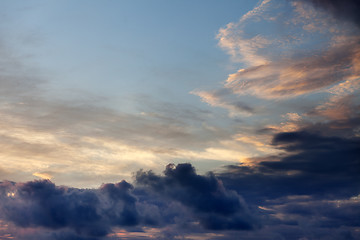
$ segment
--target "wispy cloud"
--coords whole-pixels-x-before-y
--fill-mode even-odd
[[[232,89],[236,93],[241,95],[246,94],[255,95],[261,98],[270,98],[293,97],[300,95],[312,93],[326,90],[326,88],[344,81],[351,78],[359,78],[358,66],[356,62],[358,56],[359,46],[355,41],[346,44],[334,47],[329,50],[319,54],[319,56],[311,56],[297,59],[278,61],[267,64],[239,70],[238,72],[230,75],[226,82],[225,87]]]
[[[256,11],[251,11],[236,23],[232,23],[219,31],[219,45],[229,52],[233,58],[240,57],[240,61],[247,63],[246,67],[233,74],[230,74],[224,86],[241,95],[249,94],[262,98],[268,98],[291,97],[325,90],[325,88],[353,78],[359,78],[359,67],[357,62],[359,49],[357,36],[351,27],[333,20],[327,15],[317,11],[304,3],[297,1],[290,3],[281,1],[274,3],[268,1],[262,3]],[[264,24],[255,31],[251,30],[254,24]],[[279,11],[281,10],[290,12],[285,16]],[[324,26],[328,26],[328,30],[324,30]]]
[[[116,110],[106,105],[104,98],[99,102],[99,97],[83,94],[77,98],[66,99],[65,97],[49,96],[46,79],[35,71],[29,69],[7,51],[3,51],[0,59],[4,61],[4,70],[0,74],[1,95],[0,100],[0,113],[2,117],[0,125],[0,147],[7,150],[0,153],[0,163],[5,172],[9,173],[1,176],[13,176],[7,179],[18,181],[25,179],[30,180],[35,177],[51,179],[56,182],[70,185],[76,178],[75,186],[97,186],[99,181],[106,182],[123,178],[127,179],[131,178],[131,174],[139,168],[144,167],[160,170],[164,164],[177,159],[188,161],[206,161],[210,160],[231,161],[239,161],[245,154],[234,148],[229,149],[222,141],[230,140],[229,131],[219,124],[211,124],[207,120],[216,118],[211,112],[189,105],[179,105],[156,101],[152,98],[147,96],[135,96],[132,100],[137,110],[130,112]],[[0,49],[6,49],[2,45]]]
[[[359,7],[354,1],[347,4],[336,1],[264,1],[246,14],[237,22],[230,23],[220,30],[218,36],[220,47],[230,54],[234,63],[241,66],[237,72],[230,74],[223,84],[222,88],[208,91],[197,90],[192,92],[212,106],[228,109],[230,117],[235,118],[240,115],[242,120],[248,118],[248,123],[259,128],[271,129],[271,133],[285,131],[297,131],[310,122],[314,122],[326,120],[343,120],[352,119],[358,115],[358,95],[360,87],[359,42],[359,29],[352,24],[357,22],[355,16],[344,17],[347,11],[351,16],[352,10],[346,8],[352,6]],[[251,111],[246,111],[245,107],[251,106]],[[265,123],[260,120],[265,118],[269,120]],[[239,108],[235,107],[237,102],[241,103]],[[263,137],[263,145],[267,144]],[[251,135],[247,130],[244,134]],[[299,116],[296,120],[293,116]]]
[[[231,95],[231,91],[230,93],[227,89],[222,89],[218,91],[193,91],[190,93],[200,97],[202,101],[214,107],[220,107],[224,108],[228,110],[230,114],[230,116],[243,115],[248,115],[253,114],[255,110],[246,103],[239,101],[241,100],[226,99],[227,96]]]

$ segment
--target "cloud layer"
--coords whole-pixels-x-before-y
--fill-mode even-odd
[[[18,239],[111,239],[133,237],[130,239],[176,239],[183,236],[192,239],[232,239],[236,236],[246,239],[296,239],[317,237],[315,239],[355,239],[359,237],[358,231],[360,224],[358,219],[360,202],[359,197],[359,163],[358,137],[347,138],[320,136],[309,129],[297,132],[276,134],[273,139],[274,146],[281,148],[287,153],[263,157],[257,166],[228,165],[222,172],[199,175],[191,164],[168,165],[162,176],[149,171],[139,170],[134,176],[135,181],[134,186],[125,181],[103,184],[99,189],[80,189],[57,186],[48,180],[41,180],[22,183],[2,182],[0,186],[0,198],[1,234]],[[211,235],[216,230],[219,234]]]
[[[0,184],[1,195],[0,214],[1,220],[19,229],[25,229],[27,233],[23,235],[8,229],[10,235],[18,239],[31,239],[37,234],[46,234],[49,230],[56,239],[100,239],[109,237],[114,231],[114,226],[128,231],[141,231],[145,227],[161,228],[167,226],[171,226],[176,229],[182,226],[190,229],[195,227],[201,232],[208,230],[252,230],[257,223],[247,207],[243,199],[234,191],[226,190],[219,179],[212,174],[205,176],[198,175],[190,164],[167,165],[164,176],[155,175],[152,171],[147,172],[139,171],[136,175],[136,188],[124,181],[114,184],[103,184],[99,189],[80,189],[57,186],[48,180],[41,180],[22,183],[4,182]],[[67,237],[61,237],[65,234],[71,234]],[[200,220],[200,225],[195,224]]]
[[[46,82],[35,73],[23,66],[0,44],[1,71],[0,76],[0,147],[7,150],[0,154],[0,173],[3,179],[18,180],[0,182],[0,238],[25,240],[36,239],[79,240],[122,239],[282,239],[360,239],[360,103],[360,58],[359,5],[357,1],[283,0],[264,0],[236,22],[232,22],[220,29],[217,35],[219,47],[230,55],[233,72],[225,80],[219,88],[211,90],[195,90],[190,92],[212,107],[225,108],[229,115],[214,110],[164,103],[145,96],[138,97],[138,110],[120,112],[96,102],[100,100],[92,96],[82,99],[58,99],[46,96]],[[218,166],[226,162],[223,168],[204,173],[212,161]],[[108,182],[97,188],[80,188],[79,186],[94,186],[100,182]],[[198,172],[190,161],[203,166]],[[44,180],[19,181],[36,177]],[[72,183],[72,187],[63,186],[58,183]],[[185,163],[165,165],[172,161]]]

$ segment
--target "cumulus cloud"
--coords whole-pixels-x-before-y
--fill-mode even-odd
[[[42,180],[23,183],[17,183],[5,182],[1,183],[1,219],[10,222],[21,228],[34,228],[41,227],[54,230],[65,229],[70,229],[80,237],[101,237],[106,236],[114,225],[123,226],[131,226],[137,224],[137,213],[135,209],[135,198],[129,194],[130,185],[124,181],[116,184],[105,184],[97,190],[69,188],[56,186],[48,180]]]
[[[8,227],[9,234],[19,239],[29,239],[33,237],[51,233],[55,239],[99,239],[111,237],[116,229],[139,232],[147,229],[143,227],[161,228],[168,225],[174,228],[184,228],[184,234],[188,230],[192,232],[191,227],[201,232],[205,230],[252,230],[257,223],[244,201],[236,192],[227,190],[213,173],[204,176],[196,174],[194,167],[189,164],[180,164],[176,165],[168,165],[162,177],[151,172],[137,171],[135,187],[125,181],[103,184],[99,189],[82,189],[57,186],[49,180],[39,180],[22,183],[4,182],[0,183],[0,216],[2,221],[12,225],[15,228],[34,233],[28,236],[22,235]],[[197,225],[196,221],[200,221],[201,226]]]
[[[356,217],[358,212],[351,210],[359,206],[359,147],[360,142],[356,133],[344,136],[336,136],[337,122],[327,124],[328,132],[312,124],[298,131],[274,134],[272,145],[283,152],[256,159],[255,164],[250,166],[236,165],[227,166],[223,172],[200,175],[190,163],[168,165],[162,175],[149,171],[140,170],[134,174],[135,181],[134,186],[125,181],[117,183],[107,183],[96,189],[80,189],[57,186],[48,180],[42,180],[23,183],[3,182],[0,188],[0,216],[6,233],[19,239],[112,239],[118,237],[132,236],[132,240],[145,237],[159,239],[175,239],[179,237],[215,239],[232,239],[239,236],[243,239],[268,239],[309,238],[315,234],[320,239],[355,239],[359,236],[356,230],[360,224]],[[353,120],[346,125],[342,123],[342,129],[346,126],[350,130],[357,121]],[[220,234],[210,235],[215,229]],[[299,118],[293,113],[288,117]],[[319,130],[328,134],[320,134]]]
[[[194,168],[189,164],[180,164],[176,166],[172,165],[168,165],[165,171],[165,176],[161,177],[151,172],[145,172],[141,171],[136,173],[136,183],[148,187],[154,192],[170,199],[175,200],[194,210],[198,215],[200,221],[205,228],[218,230],[223,229],[243,229],[248,230],[253,228],[253,220],[245,204],[240,196],[234,192],[226,190],[220,181],[211,173],[207,176],[197,175]]]

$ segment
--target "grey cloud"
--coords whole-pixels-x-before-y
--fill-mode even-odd
[[[267,196],[268,199],[291,195],[308,195],[316,197],[341,198],[351,197],[357,195],[360,191],[359,179],[360,169],[360,152],[358,148],[360,142],[359,138],[353,135],[344,137],[323,135],[317,131],[319,129],[309,127],[305,130],[294,132],[288,132],[276,134],[273,139],[274,146],[283,150],[282,154],[253,159],[260,163],[256,167],[238,166],[232,166],[224,173],[219,176],[228,187],[237,189],[247,202],[251,201],[255,201],[260,204],[262,200],[262,196]],[[262,191],[261,195],[257,194]]]
[[[49,181],[35,181],[24,183],[2,182],[0,189],[0,218],[10,224],[8,230],[19,239],[60,239],[64,240],[77,239],[113,239],[108,235],[116,226],[131,232],[144,232],[143,226],[160,230],[156,235],[159,239],[175,239],[181,236],[203,236],[215,230],[219,235],[213,239],[233,239],[238,236],[244,239],[286,239],[312,237],[319,239],[355,239],[359,236],[354,229],[360,224],[356,217],[359,200],[357,195],[360,191],[355,166],[349,166],[339,172],[319,166],[320,170],[316,170],[318,161],[322,161],[324,152],[329,152],[335,156],[341,154],[341,160],[327,158],[341,170],[345,165],[341,162],[351,162],[352,154],[356,154],[356,139],[345,139],[338,137],[329,137],[303,132],[277,134],[274,138],[273,144],[284,149],[289,154],[263,158],[258,167],[228,166],[226,172],[215,174],[199,175],[190,164],[167,165],[163,176],[149,171],[138,171],[135,175],[136,184],[134,186],[124,181],[115,184],[111,183],[103,184],[99,189],[81,189],[56,186]],[[291,157],[301,158],[310,168],[301,168],[297,174],[286,174],[288,170],[293,170],[295,165],[284,165],[280,168],[271,164],[291,162]],[[38,229],[25,236],[15,229]],[[305,153],[312,153],[313,157],[309,158]],[[346,169],[353,168],[354,174]],[[131,239],[142,239],[135,236]]]
[[[177,201],[189,207],[195,211],[195,217],[198,218],[204,227],[210,229],[241,229],[248,230],[254,228],[255,224],[254,220],[242,199],[234,192],[226,191],[221,182],[211,173],[207,176],[197,175],[194,168],[189,164],[180,164],[176,166],[172,165],[167,166],[164,177],[156,175],[151,172],[137,172],[136,177],[136,183],[146,187],[152,191],[169,199]]]
[[[22,184],[9,185],[9,183],[2,183],[2,196],[1,213],[3,220],[13,222],[16,226],[24,228],[35,227],[40,226],[51,229],[71,228],[75,231],[79,233],[79,236],[91,236],[96,237],[105,236],[109,230],[109,226],[104,222],[105,218],[98,213],[100,203],[95,191],[83,191],[75,189],[66,189],[62,187],[57,187],[49,181],[35,181]],[[10,193],[16,195],[7,195]]]
[[[136,175],[137,183],[136,187],[124,181],[104,184],[98,189],[82,189],[57,186],[48,180],[32,181],[23,183],[5,182],[0,183],[0,220],[8,224],[5,229],[18,239],[62,239],[66,240],[75,239],[111,239],[110,235],[116,227],[131,232],[143,232],[143,227],[162,228],[168,226],[168,229],[181,229],[182,234],[204,233],[208,230],[252,230],[258,223],[240,196],[233,191],[228,191],[216,177],[211,173],[205,176],[196,174],[195,169],[189,164],[180,164],[176,166],[170,165],[165,169],[165,176],[156,175],[150,172],[139,171]],[[195,221],[200,221],[201,226],[197,225]],[[29,234],[22,234],[28,230]]]
[[[359,1],[355,0],[345,0],[347,1],[341,0],[304,0],[305,2],[309,2],[313,4],[315,6],[325,10],[332,14],[335,17],[344,20],[352,22],[358,26],[359,28],[360,26],[360,18],[359,14],[360,10],[360,5]]]
[[[1,220],[13,223],[16,227],[25,229],[42,227],[51,231],[54,239],[99,239],[104,237],[111,232],[112,226],[117,226],[125,228],[137,225],[139,224],[139,214],[135,206],[136,198],[130,192],[132,186],[128,183],[124,181],[114,184],[104,184],[98,189],[80,189],[63,187],[59,187],[47,180],[41,181],[34,181],[23,183],[18,183],[4,182],[0,184],[0,212]]]
[[[360,225],[358,218],[359,212],[355,209],[359,209],[360,177],[360,138],[351,130],[360,123],[355,119],[349,119],[346,123],[337,121],[320,125],[310,125],[296,132],[287,132],[275,134],[273,138],[273,146],[285,151],[279,154],[255,159],[258,165],[252,166],[233,165],[227,167],[225,171],[217,174],[227,188],[234,190],[243,196],[246,202],[259,207],[260,211],[259,217],[263,226],[260,230],[250,233],[247,237],[257,239],[299,239],[304,238],[313,239],[356,239],[360,237],[356,230]],[[345,130],[343,135],[336,135],[341,125]]]

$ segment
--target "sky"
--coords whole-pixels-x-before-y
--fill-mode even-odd
[[[171,1],[119,0],[91,1],[19,0],[0,2],[0,239],[110,240],[115,239],[299,239],[360,239],[360,32],[359,1],[355,0],[223,0]]]

